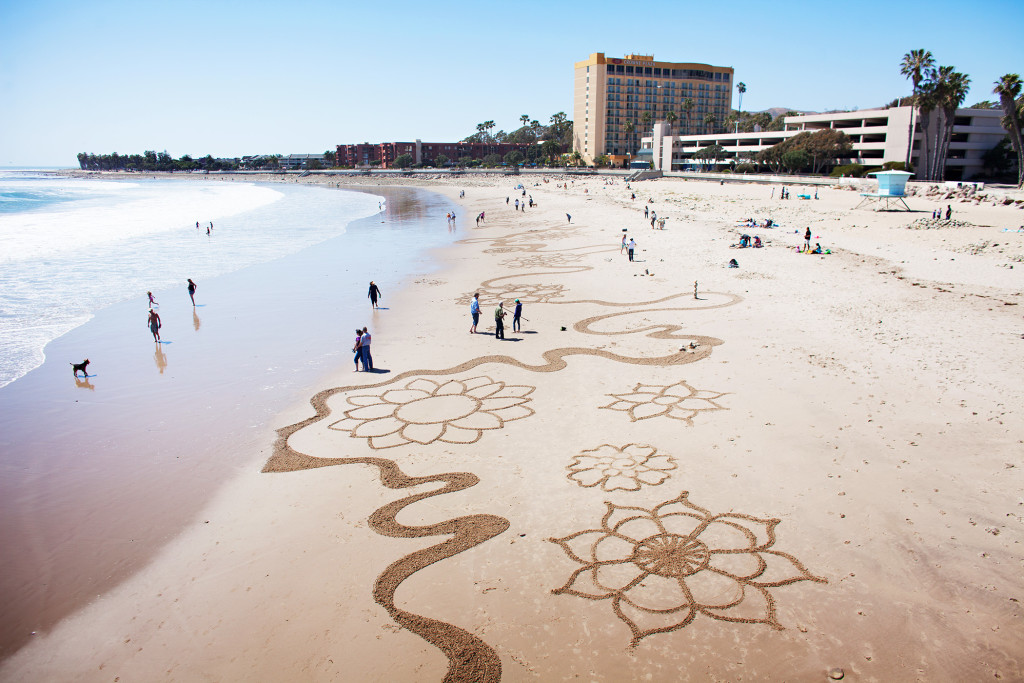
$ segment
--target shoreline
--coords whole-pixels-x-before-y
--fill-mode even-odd
[[[392,595],[398,607],[463,629],[490,647],[507,678],[568,676],[586,670],[596,679],[621,680],[698,665],[720,678],[820,675],[834,665],[860,677],[1019,675],[1020,607],[1010,601],[1023,589],[1013,547],[1019,523],[1019,460],[1022,369],[1005,361],[1019,351],[1021,266],[1010,270],[1024,246],[995,231],[1017,213],[970,206],[963,211],[978,228],[923,231],[903,230],[907,217],[850,212],[848,193],[829,193],[820,204],[770,202],[755,189],[658,181],[636,184],[638,201],[630,202],[622,187],[578,179],[562,193],[519,176],[466,188],[465,213],[487,210],[483,226],[460,222],[461,242],[431,253],[436,269],[391,299],[373,346],[393,376],[363,378],[342,365],[318,386],[342,389],[324,398],[331,419],[305,423],[314,414],[306,400],[273,417],[292,449],[313,460],[283,462],[289,473],[240,472],[207,510],[212,522],[175,538],[148,567],[1,665],[3,674],[38,679],[99,671],[144,678],[271,677],[438,679],[450,667],[443,654],[374,602],[372,589],[386,568],[433,542],[373,531],[374,514],[408,494],[386,490],[371,460],[390,461],[411,477],[469,471],[480,483],[444,496],[432,495],[393,518],[397,524],[426,526],[483,514],[508,520],[510,530],[417,570]],[[772,549],[798,561],[781,573],[796,582],[765,589],[782,630],[709,617],[642,635],[637,650],[630,649],[630,626],[603,601],[553,593],[579,565],[552,539],[598,528],[607,501],[653,511],[683,491],[705,509],[778,521]],[[462,382],[459,397],[470,396],[481,376],[494,386],[525,387],[495,410],[501,426],[478,422],[477,441],[409,432],[427,443],[385,445],[327,426],[351,409],[416,379]],[[590,482],[572,468],[589,450],[644,443],[667,455],[633,491]],[[685,419],[622,413],[622,399],[635,385],[672,386],[681,383],[701,392],[700,409]],[[528,323],[515,342],[468,335],[467,293],[484,291],[484,330],[496,298],[524,298]],[[769,212],[783,226],[767,232],[764,250],[728,249],[740,232],[729,219]],[[835,253],[823,258],[793,253],[805,224],[826,235]],[[540,203],[536,211],[512,213],[501,200],[520,181]],[[637,214],[648,193],[670,229],[652,231]],[[617,250],[622,225],[640,242],[639,263],[627,264]],[[963,327],[975,352],[948,351]],[[740,617],[768,624],[758,607]],[[703,303],[688,294],[698,279]],[[723,268],[730,256],[740,260],[740,269]]]

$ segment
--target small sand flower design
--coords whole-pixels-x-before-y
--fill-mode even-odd
[[[622,490],[637,491],[645,484],[652,486],[659,485],[669,477],[668,471],[677,468],[674,459],[667,455],[656,455],[656,449],[648,445],[630,444],[620,447],[606,444],[594,449],[585,450],[575,457],[568,467],[569,473],[568,477],[582,487],[594,487],[599,486],[606,491]]]
[[[400,389],[391,389],[380,395],[366,394],[346,397],[347,403],[357,407],[344,411],[344,418],[329,425],[330,429],[349,432],[353,438],[366,438],[373,449],[382,449],[411,443],[428,444],[438,441],[456,444],[468,444],[478,441],[484,431],[502,428],[508,422],[530,416],[535,412],[525,405],[535,388],[523,385],[508,385],[485,376],[462,380],[452,379],[440,381],[423,378],[414,379]]]
[[[563,586],[551,592],[595,600],[609,600],[614,613],[632,632],[631,647],[649,635],[685,628],[699,615],[734,623],[764,624],[782,630],[776,618],[775,601],[768,589],[806,580],[825,583],[825,579],[813,575],[795,557],[771,548],[775,543],[774,529],[781,521],[734,513],[715,514],[691,503],[685,490],[680,496],[649,509],[606,503],[607,509],[599,527],[548,540],[558,544],[573,561],[580,564]]]
[[[692,425],[694,417],[700,412],[727,409],[716,402],[724,393],[696,389],[683,381],[670,385],[649,385],[638,383],[631,393],[623,394],[608,394],[616,400],[602,408],[627,412],[632,422],[662,416],[680,420]]]

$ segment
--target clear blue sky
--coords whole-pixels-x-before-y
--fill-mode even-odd
[[[952,65],[973,79],[967,104],[991,98],[991,84],[1004,73],[1024,73],[1024,0],[804,2],[733,2],[533,2],[380,2],[145,1],[0,0],[0,165],[76,165],[76,152],[127,153],[166,149],[172,156],[317,153],[346,142],[424,139],[432,141],[458,140],[475,131],[475,124],[491,118],[504,130],[516,129],[521,113],[545,122],[558,110],[572,116],[572,64],[593,52],[653,54],[659,60],[701,62],[735,67],[737,80],[747,84],[743,110],[785,107],[808,110],[873,107],[909,92],[909,83],[899,75],[899,61],[909,49],[928,48],[941,65]]]

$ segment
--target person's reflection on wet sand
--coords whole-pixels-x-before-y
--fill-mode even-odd
[[[80,388],[84,388],[95,391],[95,385],[91,384],[88,378],[81,378],[76,377],[75,380],[76,387]]]
[[[193,310],[193,325],[195,331],[199,331],[201,325],[201,321],[197,314],[195,310]]]
[[[157,344],[154,356],[155,362],[159,370],[160,374],[163,374],[165,369],[167,366],[167,358],[163,351],[161,346]]]

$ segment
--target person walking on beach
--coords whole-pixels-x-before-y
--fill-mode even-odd
[[[808,227],[805,232],[804,239],[805,239],[804,248],[805,251],[810,251],[810,243],[812,235],[810,228]]]
[[[373,362],[371,352],[371,336],[368,331],[368,327],[364,326],[360,337],[359,350],[361,357],[364,371],[373,371]]]
[[[480,313],[479,292],[474,293],[474,297],[471,303],[470,308],[472,324],[470,331],[471,335],[477,333],[477,325],[479,321]]]
[[[947,204],[947,208],[945,214],[945,220],[948,220],[947,221],[951,219],[952,212],[951,205]]]
[[[155,342],[160,342],[160,337],[159,330],[162,326],[159,315],[153,310],[149,308],[149,313],[147,323],[152,334]]]
[[[188,285],[188,290],[190,298],[194,307],[195,307],[194,295],[197,288],[197,286],[191,278],[187,279]]]
[[[378,308],[377,301],[378,301],[378,297],[382,298],[382,294],[379,289],[377,285],[372,280],[369,285],[368,297],[371,301],[372,308]]]
[[[627,246],[628,261],[633,262],[634,260],[634,251],[636,246],[635,241],[631,238]]]
[[[519,299],[515,299],[515,306],[513,316],[513,332],[517,332],[520,331],[521,325],[520,321],[522,313],[522,305]]]
[[[154,306],[158,306],[159,305],[155,300],[154,296],[151,291],[147,291],[147,294],[149,302],[150,308]]]
[[[499,302],[498,306],[495,310],[494,314],[496,330],[495,335],[496,339],[505,339],[504,332],[504,327],[503,320],[506,315],[506,313],[503,308],[503,302]]]
[[[566,213],[568,223],[571,224],[571,215],[568,213]]]
[[[356,335],[353,348],[354,357],[353,359],[355,367],[354,371],[359,372],[359,364],[362,356],[360,348],[361,342],[362,330],[356,328]]]
[[[517,198],[514,203],[515,211],[518,211],[520,202],[518,198]]]

